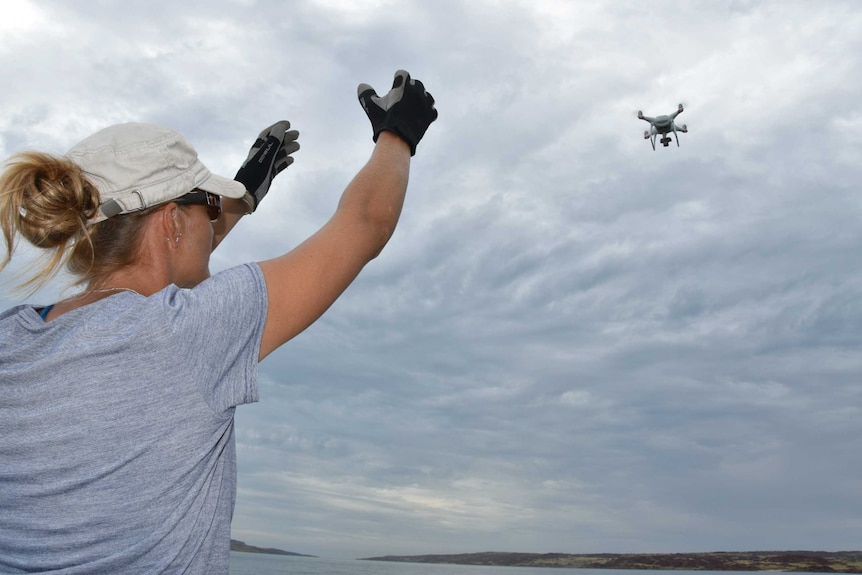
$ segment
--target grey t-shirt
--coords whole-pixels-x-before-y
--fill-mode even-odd
[[[122,291],[45,323],[32,306],[19,306],[0,314],[0,573],[41,572],[88,575],[145,573],[228,574],[230,529],[236,490],[236,464],[233,422],[234,406],[258,400],[256,381],[260,341],[266,317],[266,288],[260,268],[252,263],[221,272],[192,289],[167,288],[149,297]]]

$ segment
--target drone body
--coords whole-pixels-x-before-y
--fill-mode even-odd
[[[678,147],[679,143],[677,133],[680,132],[687,133],[687,125],[677,126],[674,121],[677,116],[683,112],[683,105],[679,104],[677,111],[671,114],[654,117],[644,116],[640,110],[637,117],[650,123],[650,130],[644,132],[644,139],[650,139],[654,150],[657,135],[661,134],[663,136],[660,141],[664,147],[668,147],[671,140],[668,134],[672,131]]]

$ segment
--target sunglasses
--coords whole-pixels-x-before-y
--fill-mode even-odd
[[[174,200],[174,202],[180,205],[202,205],[207,208],[209,217],[211,222],[216,222],[219,218],[222,212],[221,197],[215,194],[201,190],[195,190]]]

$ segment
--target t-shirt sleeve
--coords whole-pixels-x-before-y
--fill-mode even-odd
[[[162,292],[175,352],[181,355],[181,364],[187,366],[187,375],[195,380],[204,399],[215,412],[220,413],[238,405],[258,401],[257,374],[261,340],[267,314],[267,292],[262,272],[257,264],[246,264],[218,273],[192,289],[170,289]]]

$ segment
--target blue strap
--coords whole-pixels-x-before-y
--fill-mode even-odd
[[[46,321],[48,313],[49,313],[54,306],[54,303],[43,308],[41,312],[40,313],[40,317],[44,320],[42,321]]]

